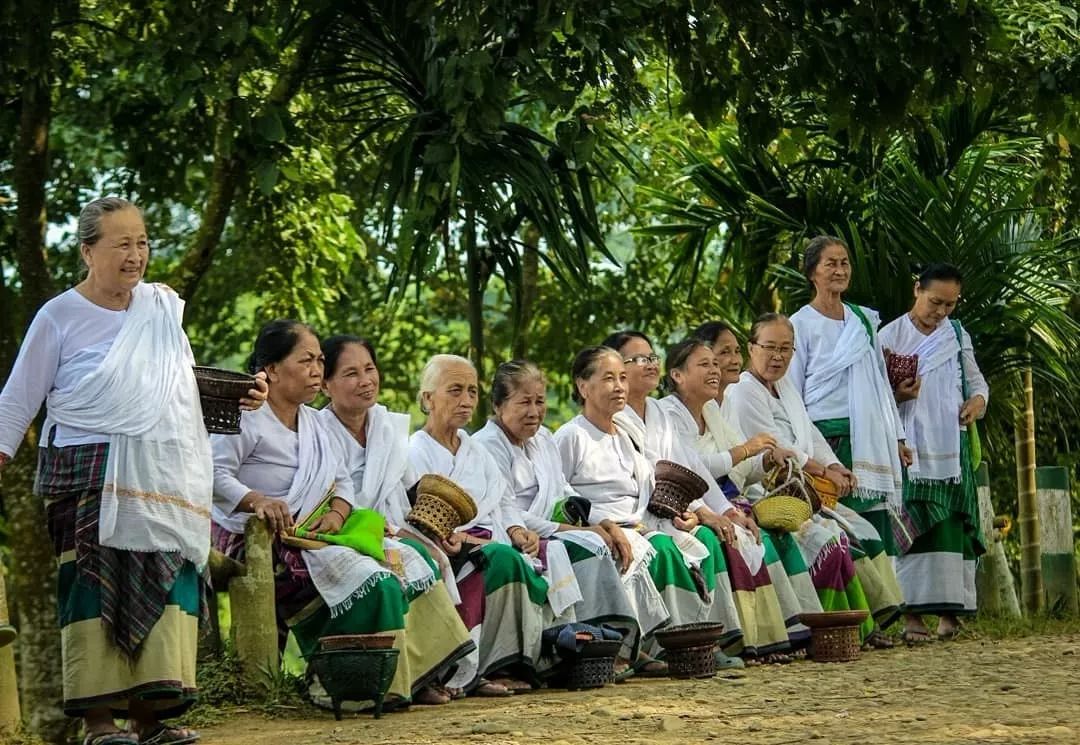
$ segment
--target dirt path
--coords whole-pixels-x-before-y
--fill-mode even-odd
[[[290,745],[400,745],[450,743],[561,745],[624,745],[711,742],[755,745],[889,743],[1080,743],[1080,634],[995,641],[975,640],[864,654],[859,662],[839,665],[804,662],[789,666],[748,669],[743,677],[699,681],[639,680],[590,692],[543,691],[507,699],[470,699],[442,707],[419,707],[378,720],[356,714],[336,723],[331,716],[301,719],[269,719],[237,712],[227,714],[227,722],[203,730],[206,745],[249,745],[253,743],[286,743]]]

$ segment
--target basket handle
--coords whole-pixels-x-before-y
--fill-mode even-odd
[[[770,497],[775,495],[783,490],[789,490],[789,487],[794,487],[800,497],[810,505],[812,512],[814,509],[814,503],[807,491],[804,481],[804,472],[791,458],[786,461],[787,469],[787,478],[773,489],[766,493],[765,498]]]

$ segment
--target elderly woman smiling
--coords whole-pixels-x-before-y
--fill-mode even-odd
[[[331,402],[318,414],[339,447],[351,477],[357,506],[377,511],[385,518],[387,535],[382,542],[387,556],[401,557],[399,574],[406,587],[406,631],[409,641],[403,653],[412,677],[413,703],[440,704],[449,703],[452,693],[441,685],[451,668],[476,649],[454,607],[458,597],[455,583],[452,596],[444,579],[450,568],[444,553],[429,540],[404,529],[409,505],[406,489],[417,481],[408,462],[409,415],[390,412],[378,402],[381,381],[374,345],[356,336],[338,335],[321,342],[325,359],[323,388]],[[436,563],[447,571],[434,571]]]
[[[471,362],[456,355],[435,355],[427,364],[421,374],[419,403],[427,418],[423,429],[412,434],[408,458],[416,474],[439,474],[454,481],[471,496],[477,507],[476,519],[460,527],[442,544],[445,552],[455,558],[461,604],[457,608],[479,650],[478,664],[466,673],[460,670],[449,685],[470,687],[479,695],[504,695],[533,687],[550,587],[540,573],[540,537],[527,526],[495,461],[463,428],[471,418],[478,402],[478,379]]]
[[[158,719],[182,714],[194,700],[196,644],[203,588],[199,572],[208,559],[212,461],[192,367],[194,360],[181,324],[183,303],[168,287],[142,283],[149,256],[149,242],[141,211],[127,200],[109,197],[87,203],[79,217],[80,254],[87,268],[86,279],[44,305],[32,322],[0,398],[0,469],[11,458],[44,400],[47,406],[35,492],[44,499],[49,528],[60,565],[58,589],[65,714],[84,717],[87,745],[195,742],[197,733],[164,725]],[[246,404],[256,405],[266,398],[262,379]],[[130,720],[131,731],[118,729],[113,718],[115,712]]]

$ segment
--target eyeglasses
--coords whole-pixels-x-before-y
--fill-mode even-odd
[[[770,356],[777,355],[784,357],[792,356],[794,352],[794,346],[778,346],[770,344],[763,345],[756,342],[751,342],[753,345],[758,347]]]
[[[650,364],[658,364],[660,360],[660,357],[654,353],[649,355],[637,355],[624,358],[624,364],[635,364],[640,366],[644,366]]]

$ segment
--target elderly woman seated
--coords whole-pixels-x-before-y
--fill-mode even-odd
[[[736,517],[761,547],[763,556],[749,558],[763,565],[771,581],[754,586],[741,579],[745,573],[734,576],[736,601],[747,639],[747,648],[762,650],[751,658],[772,662],[790,661],[790,656],[768,649],[768,639],[784,639],[797,651],[809,644],[809,629],[800,622],[800,613],[822,611],[799,550],[784,534],[775,537],[757,527],[744,497],[747,490],[764,477],[766,470],[784,462],[792,453],[778,446],[773,435],[764,432],[748,438],[723,419],[716,397],[731,378],[737,380],[740,360],[734,337],[727,331],[734,354],[734,364],[725,356],[723,368],[711,342],[694,337],[681,341],[668,351],[665,388],[672,393],[659,401],[660,408],[669,415],[673,429],[685,446],[700,454],[709,471],[737,507],[727,518]],[[771,601],[772,592],[776,595],[786,629],[767,626],[773,618],[760,612],[763,602]],[[747,542],[746,533],[740,532],[739,544]]]
[[[618,423],[617,416],[626,406],[628,389],[626,365],[620,353],[606,346],[588,347],[577,354],[573,366],[574,398],[582,405],[582,412],[564,425],[555,434],[566,477],[571,486],[591,503],[590,522],[607,526],[613,536],[623,535],[630,545],[617,547],[619,552],[630,551],[635,563],[645,563],[674,625],[729,619],[736,628],[720,642],[727,645],[742,638],[729,587],[718,585],[718,576],[725,572],[718,540],[711,531],[699,529],[696,515],[691,510],[673,519],[661,519],[645,511],[653,492],[654,464],[631,434]]]
[[[794,346],[793,326],[784,315],[770,313],[759,317],[751,327],[749,364],[736,383],[726,387],[721,410],[725,418],[746,431],[767,432],[775,437],[779,445],[792,452],[799,466],[810,474],[833,482],[840,494],[847,494],[855,484],[854,475],[840,463],[823,436],[813,425],[799,395],[785,376]],[[795,537],[811,570],[811,576],[825,610],[870,609],[878,617],[892,617],[897,610],[894,604],[876,608],[868,598],[867,586],[878,590],[870,598],[888,596],[882,589],[886,584],[864,547],[880,544],[873,526],[848,507],[838,503],[832,508],[824,507]],[[872,616],[862,628],[867,642],[876,646],[891,646],[890,642],[874,630]]]
[[[531,362],[516,360],[499,365],[492,386],[493,416],[472,439],[485,447],[498,465],[529,528],[545,539],[559,541],[565,544],[582,597],[574,606],[575,621],[593,624],[605,623],[619,629],[624,635],[623,660],[618,664],[623,669],[636,657],[641,627],[648,633],[667,620],[665,614],[645,619],[644,628],[639,622],[634,603],[624,588],[619,569],[630,565],[628,560],[616,564],[612,556],[613,538],[604,526],[591,526],[575,509],[587,504],[566,481],[552,433],[542,425],[546,414],[546,380],[540,369]]]
[[[437,474],[452,480],[470,496],[478,509],[475,519],[458,527],[442,544],[442,550],[453,558],[461,601],[457,608],[479,650],[477,664],[467,671],[459,671],[453,682],[479,695],[498,696],[531,689],[536,680],[542,632],[555,615],[548,600],[558,603],[562,596],[551,596],[549,583],[543,578],[539,536],[528,528],[495,461],[463,428],[472,416],[478,401],[478,379],[471,362],[456,355],[435,355],[427,364],[421,374],[419,403],[427,418],[423,428],[410,437],[409,458],[415,474]],[[573,580],[568,558],[564,568]]]
[[[317,651],[322,636],[376,633],[392,634],[402,656],[389,690],[391,703],[446,703],[447,695],[428,689],[428,683],[441,681],[452,663],[472,648],[463,625],[439,623],[440,636],[432,639],[430,622],[448,616],[452,607],[444,586],[435,582],[433,571],[419,557],[400,568],[390,561],[383,544],[384,521],[377,513],[362,509],[340,444],[317,411],[308,406],[323,385],[324,357],[313,330],[295,321],[278,320],[261,329],[248,368],[265,372],[270,386],[268,406],[242,415],[240,435],[214,435],[214,542],[224,554],[242,561],[244,527],[250,518],[265,520],[274,533],[276,605],[280,628],[291,630],[303,655]],[[327,545],[315,550],[290,547],[284,538],[300,524],[310,533],[334,542],[336,536],[348,535],[350,545]],[[409,600],[422,594],[435,615],[409,612]]]

